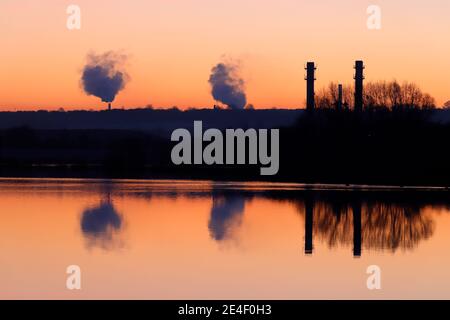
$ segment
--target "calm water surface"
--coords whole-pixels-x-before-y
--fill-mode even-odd
[[[308,186],[292,184],[245,183],[224,183],[204,181],[157,181],[58,179],[0,179],[0,298],[50,298],[79,299],[83,298],[166,299],[369,299],[450,298],[450,199],[446,190],[430,189],[346,188],[339,186]],[[82,289],[76,292],[66,289],[66,267],[74,264],[80,266],[82,274]],[[366,286],[366,267],[374,264],[380,266],[382,273],[381,290],[369,291]]]

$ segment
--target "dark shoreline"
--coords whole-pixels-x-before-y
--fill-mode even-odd
[[[65,118],[61,128],[44,129],[31,125],[38,120],[27,113],[23,125],[0,129],[0,177],[44,177],[163,179],[182,179],[224,181],[266,181],[355,185],[430,186],[450,187],[450,153],[448,149],[450,138],[450,123],[436,120],[436,114],[447,114],[447,111],[429,110],[402,110],[392,111],[383,109],[360,112],[325,110],[317,110],[313,112],[277,110],[223,111],[203,110],[180,111],[142,110],[135,111],[46,113],[39,114],[40,119],[54,120],[59,117]],[[248,128],[263,129],[280,128],[279,172],[273,176],[260,176],[261,165],[187,165],[177,166],[172,163],[170,155],[175,142],[170,142],[169,128],[178,126],[192,129],[192,119],[202,120],[205,128],[217,126],[221,118],[227,118],[219,129],[229,128]],[[133,128],[133,122],[126,122],[143,116],[149,117]],[[170,127],[157,122],[164,118]],[[123,123],[118,120],[123,116],[128,119]],[[233,126],[233,118],[238,118],[237,125]],[[158,130],[150,129],[156,125],[160,125]],[[165,127],[166,133],[162,134],[161,126]],[[84,123],[86,128],[75,128]],[[153,124],[144,125],[153,118]],[[22,113],[12,114],[20,118]],[[102,129],[89,128],[97,126]]]
[[[101,166],[53,165],[45,165],[41,166],[21,167],[10,167],[0,166],[0,179],[14,178],[23,179],[33,179],[38,178],[47,179],[74,179],[125,180],[129,179],[134,180],[183,180],[200,181],[223,182],[235,182],[240,183],[244,182],[277,183],[289,183],[305,185],[305,189],[315,189],[315,186],[326,185],[338,186],[348,190],[356,189],[358,190],[367,188],[376,190],[380,189],[445,191],[449,190],[450,184],[442,183],[435,183],[433,184],[417,182],[418,183],[403,183],[396,180],[361,180],[361,182],[354,182],[329,179],[319,180],[299,180],[294,177],[288,178],[275,176],[273,177],[254,175],[248,177],[248,169],[243,169],[229,168],[227,175],[223,171],[217,172],[214,168],[210,168],[194,172],[190,170],[164,168],[134,171],[113,171],[107,168]]]

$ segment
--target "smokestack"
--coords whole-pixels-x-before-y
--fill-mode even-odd
[[[315,98],[314,83],[316,79],[315,76],[315,72],[316,68],[314,62],[307,62],[307,65],[305,69],[307,72],[305,79],[307,82],[307,110],[314,110],[315,106]]]
[[[111,103],[108,103],[108,111],[112,110],[111,109]]]
[[[355,111],[362,111],[363,107],[363,84],[364,76],[363,71],[365,68],[363,62],[364,61],[356,61],[355,64],[355,78],[354,76],[355,82],[355,94],[354,99],[355,107],[354,105]]]
[[[343,102],[343,88],[342,84],[339,84],[338,87],[338,97],[337,108],[338,110],[342,110]]]

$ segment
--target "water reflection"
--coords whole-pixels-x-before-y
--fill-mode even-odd
[[[331,248],[342,246],[353,246],[353,257],[361,257],[362,249],[369,250],[375,250],[396,252],[398,250],[411,250],[417,247],[421,241],[430,238],[433,234],[435,225],[432,218],[426,210],[426,203],[413,203],[407,204],[400,199],[366,199],[362,196],[353,195],[349,198],[344,196],[338,197],[331,197],[324,199],[319,196],[308,195],[303,199],[293,200],[299,213],[304,216],[305,235],[304,250],[305,254],[309,255],[313,253],[313,240],[314,236],[321,241],[326,243]]]
[[[243,196],[235,195],[231,195],[213,195],[212,199],[213,201],[208,227],[209,227],[211,237],[217,241],[223,241],[228,239],[232,236],[234,228],[237,228],[241,223],[245,205],[245,200]]]
[[[304,221],[305,229],[305,254],[309,255],[312,254],[313,250],[313,227],[314,223],[313,221],[314,203],[310,197],[309,197],[304,200],[304,201],[305,223]]]
[[[61,286],[61,274],[69,264],[79,265],[88,272],[89,282],[75,298],[90,299],[238,299],[372,299],[375,295],[365,287],[367,265],[379,265],[390,274],[376,298],[395,299],[413,298],[448,299],[450,284],[448,273],[450,266],[450,199],[447,191],[379,190],[297,186],[290,184],[151,180],[17,179],[0,179],[0,201],[2,208],[0,235],[3,256],[13,258],[2,264],[0,298],[74,298],[73,293]],[[339,269],[339,277],[326,270]],[[31,265],[34,271],[30,273],[26,267]]]
[[[314,242],[326,243],[329,248],[349,247],[354,257],[360,257],[365,250],[389,251],[394,252],[398,250],[414,250],[422,241],[432,237],[435,228],[432,215],[425,209],[430,206],[441,207],[448,207],[447,192],[399,192],[389,191],[383,192],[363,191],[311,190],[299,189],[295,190],[267,189],[260,187],[256,190],[249,188],[235,189],[228,185],[217,184],[176,187],[159,183],[155,186],[133,185],[126,188],[121,186],[114,190],[114,195],[127,198],[139,198],[157,202],[161,199],[169,199],[173,202],[182,197],[197,201],[202,199],[206,201],[213,200],[207,223],[210,237],[213,241],[222,242],[232,239],[243,222],[243,218],[247,211],[246,202],[263,200],[270,202],[269,206],[274,213],[283,202],[294,205],[304,224],[304,253],[311,256],[314,251]],[[102,199],[98,206],[88,208],[82,213],[80,225],[89,247],[97,246],[108,249],[118,246],[117,240],[123,228],[123,217],[115,208],[111,199],[113,183],[99,186]]]
[[[94,247],[100,247],[104,249],[110,249],[115,248],[121,245],[118,235],[123,225],[122,216],[115,208],[111,199],[111,192],[107,191],[106,195],[104,195],[98,206],[86,208],[82,214],[80,223],[82,232],[86,240],[86,243],[89,248]]]

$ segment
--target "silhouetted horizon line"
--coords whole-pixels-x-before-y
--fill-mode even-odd
[[[145,107],[113,108],[111,110],[105,109],[95,109],[91,108],[87,109],[66,109],[62,107],[61,108],[41,109],[24,109],[8,110],[10,109],[3,110],[0,107],[0,113],[40,113],[44,112],[53,113],[63,113],[80,112],[99,113],[137,111],[177,111],[182,112],[199,111],[222,112],[220,111],[241,112],[264,111],[307,111],[306,107],[291,108],[287,107],[269,107],[246,109],[214,108],[202,107],[190,107],[186,108],[173,106],[168,108],[162,107],[153,107],[151,108]],[[373,108],[365,108],[361,111],[371,111],[375,110],[394,111],[387,107],[375,107]],[[430,110],[434,111],[450,111],[450,107],[443,106],[439,106]],[[325,110],[341,112],[338,110],[333,110],[333,105],[328,108],[316,108],[313,112],[319,112]],[[344,111],[354,111],[353,109],[341,110]],[[431,109],[423,109],[427,111]]]

